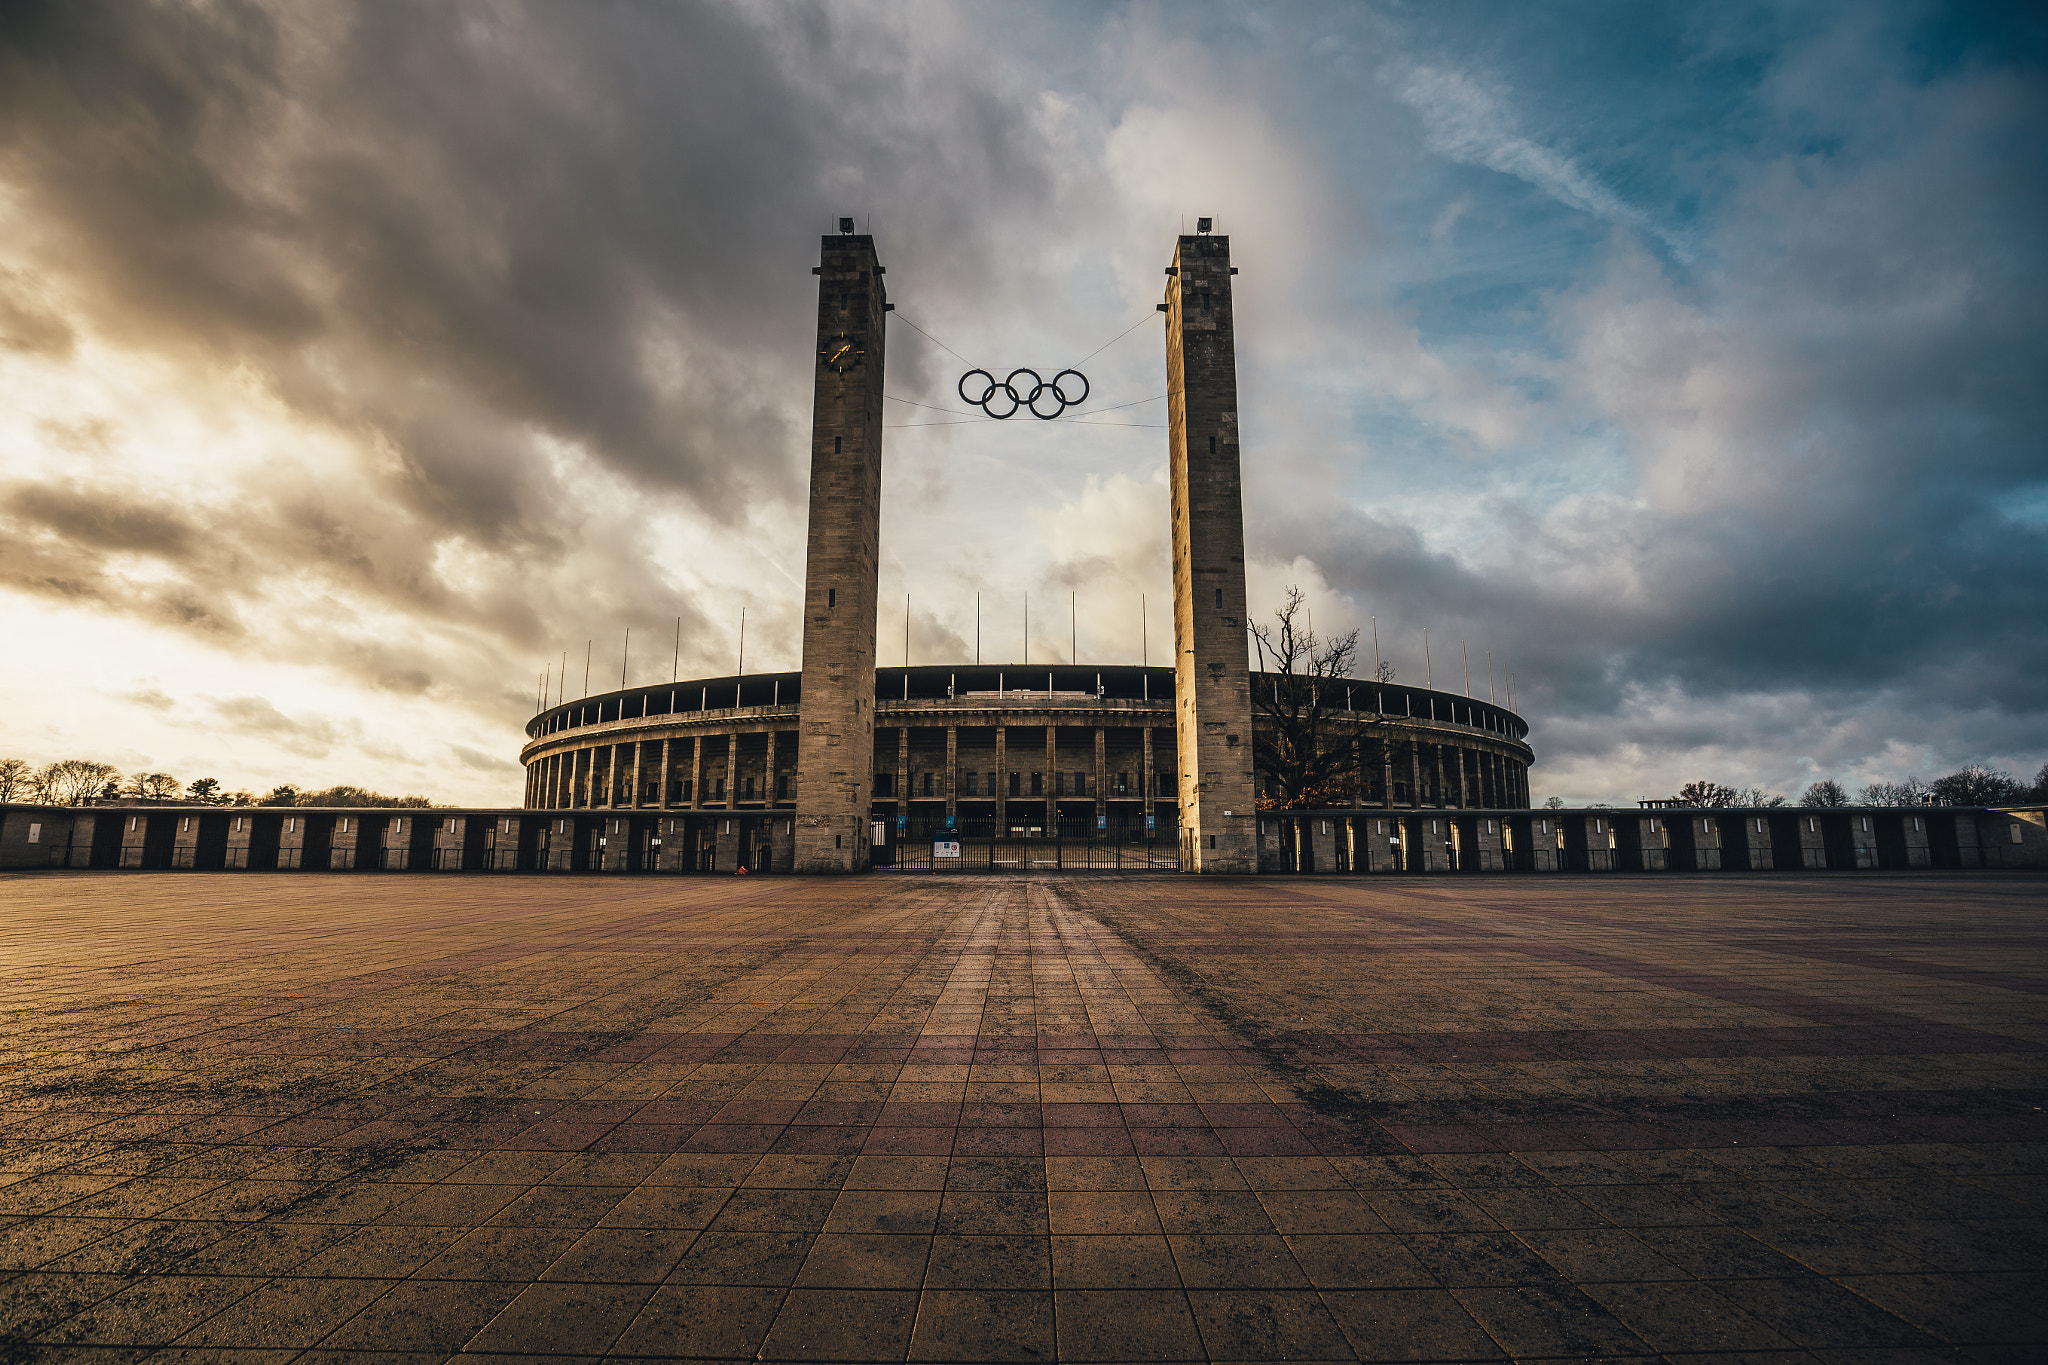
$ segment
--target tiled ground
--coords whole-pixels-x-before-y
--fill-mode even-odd
[[[871,878],[846,881],[70,874],[0,880],[0,1359],[352,1361],[517,1355],[806,1359],[1475,1359],[1566,1357],[1855,1361],[2038,1361],[2048,1356],[2047,879],[1964,875],[1292,880]]]

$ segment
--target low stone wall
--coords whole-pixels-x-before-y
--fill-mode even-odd
[[[683,873],[788,872],[794,861],[794,815],[786,810],[739,811],[287,808],[151,805],[77,808],[0,804],[0,869],[86,869],[341,872],[642,872]],[[2048,806],[1996,808],[1794,808],[1691,810],[1354,809],[1259,812],[1257,844],[1260,871],[1271,873],[1630,873],[1948,868],[2048,869]]]

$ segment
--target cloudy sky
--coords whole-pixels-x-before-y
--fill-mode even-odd
[[[1133,662],[1170,631],[1159,296],[1176,232],[1210,214],[1235,253],[1253,602],[1302,586],[1321,628],[1372,627],[1402,678],[1454,688],[1511,670],[1537,753],[1536,795],[1633,800],[1700,776],[1793,792],[1820,775],[1855,783],[1984,762],[2030,773],[2048,756],[2048,99],[2043,28],[2015,5],[1632,5],[180,4],[66,2],[0,8],[0,625],[7,641],[5,752],[36,761],[75,756],[256,788],[350,782],[464,802],[516,802],[516,751],[544,671],[569,656],[568,696],[616,685],[629,626],[632,682],[732,670],[745,608],[748,671],[795,667],[817,238],[843,213],[872,228],[891,280],[881,660],[922,662],[973,657],[978,592],[983,659],[1018,659],[1030,594],[1033,659]],[[1084,421],[962,422],[952,353],[997,370],[1091,360]]]

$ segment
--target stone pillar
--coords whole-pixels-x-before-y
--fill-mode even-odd
[[[897,806],[898,814],[904,821],[904,830],[908,832],[908,817],[910,813],[911,781],[909,762],[909,728],[906,724],[898,728],[898,750],[896,766]]]
[[[1043,783],[1045,791],[1045,830],[1048,835],[1057,834],[1058,808],[1057,727],[1049,713],[1045,730],[1045,743],[1043,773]]]
[[[1098,726],[1094,732],[1094,802],[1093,806],[1094,828],[1091,833],[1102,830],[1107,812],[1105,785],[1106,781],[1106,729]]]
[[[1382,738],[1382,762],[1383,804],[1388,810],[1395,806],[1394,789],[1394,775],[1393,748],[1391,740]]]
[[[958,769],[958,726],[948,725],[946,729],[946,750],[944,779],[945,813],[950,825],[957,825]]]
[[[664,809],[670,808],[672,791],[673,739],[665,738],[661,741],[658,774],[659,791],[657,804]]]
[[[1155,757],[1153,727],[1148,723],[1142,728],[1142,771],[1140,775],[1140,788],[1143,799],[1143,815],[1146,821],[1152,820],[1155,812],[1156,790],[1156,780],[1154,771]]]
[[[738,798],[738,758],[740,746],[740,734],[736,728],[727,738],[727,756],[725,768],[725,786],[724,809],[731,812],[736,810]]]
[[[693,736],[690,765],[690,781],[688,806],[692,809],[701,809],[703,800],[702,779],[702,761],[703,735]]]
[[[886,293],[871,236],[850,234],[823,238],[821,250],[802,655],[802,706],[797,762],[802,777],[796,820],[795,871],[818,873],[863,871],[868,866],[872,779]]]
[[[1007,834],[1007,804],[1008,782],[1006,728],[998,725],[995,729],[995,760],[997,765],[995,801],[997,838]]]
[[[1460,746],[1453,749],[1458,767],[1457,804],[1462,809],[1469,808],[1472,803],[1467,782],[1468,752],[1464,747]]]
[[[764,764],[764,789],[763,796],[765,809],[772,810],[776,800],[776,731],[771,727],[766,732],[766,744]]]
[[[632,785],[631,798],[627,804],[636,808],[644,804],[645,794],[644,790],[645,776],[644,762],[646,743],[636,740],[633,744]]]
[[[1167,372],[1175,608],[1176,717],[1182,869],[1194,872],[1245,873],[1257,871],[1256,833],[1238,413],[1229,239],[1221,236],[1180,236],[1166,291]]]

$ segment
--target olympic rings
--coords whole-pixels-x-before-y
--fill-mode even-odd
[[[1033,369],[1019,367],[999,383],[990,372],[979,368],[970,370],[960,378],[957,388],[962,401],[982,409],[986,415],[997,420],[1006,420],[1021,410],[1028,410],[1040,420],[1051,420],[1062,415],[1066,408],[1084,403],[1091,392],[1087,377],[1074,369],[1063,370],[1048,383]],[[1080,393],[1072,397],[1063,386],[1069,375],[1080,382]],[[978,397],[969,393],[969,381],[977,376],[985,381]],[[1057,405],[1050,411],[1041,410],[1041,403]],[[999,405],[1006,398],[1009,406],[1000,410],[991,404]],[[1028,384],[1020,387],[1020,376],[1028,378]]]

